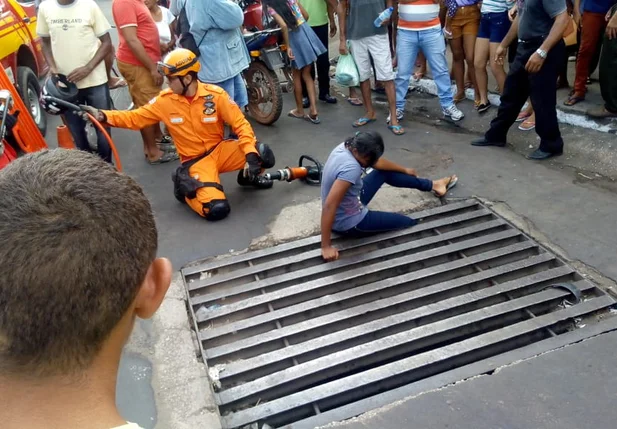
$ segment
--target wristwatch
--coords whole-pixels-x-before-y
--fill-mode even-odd
[[[539,48],[536,51],[536,52],[542,59],[546,59],[547,55],[547,51],[543,50]]]

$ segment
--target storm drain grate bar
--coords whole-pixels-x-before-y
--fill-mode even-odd
[[[417,227],[359,240],[337,240],[342,259],[326,264],[320,260],[319,236],[190,266],[183,270],[190,306],[205,360],[208,364],[223,427],[230,429],[267,423],[271,427],[309,428],[313,424],[352,417],[388,400],[402,399],[405,392],[438,379],[478,367],[481,363],[532,346],[541,350],[572,335],[613,320],[606,310],[616,302],[569,266],[474,199],[423,211],[414,217],[424,219]],[[574,304],[570,291],[550,286],[562,282],[573,283],[585,298]],[[581,319],[587,328],[576,328]]]

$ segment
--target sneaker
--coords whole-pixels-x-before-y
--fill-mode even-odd
[[[445,117],[449,117],[450,119],[454,121],[458,121],[464,118],[464,113],[460,110],[453,104],[447,108],[442,108],[442,111]]]
[[[396,109],[396,116],[398,121],[401,121],[404,117],[404,110],[402,109]],[[387,118],[387,123],[390,124],[391,120],[391,115],[389,114]]]

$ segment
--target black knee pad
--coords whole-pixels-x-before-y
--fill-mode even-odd
[[[203,203],[203,213],[206,220],[211,221],[216,221],[221,220],[228,216],[230,212],[230,207],[228,202],[225,198],[224,200],[213,200],[208,203]]]
[[[260,157],[262,161],[261,168],[268,169],[274,167],[275,163],[275,156],[268,144],[262,143],[257,143],[257,149]]]

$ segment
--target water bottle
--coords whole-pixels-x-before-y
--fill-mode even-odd
[[[374,22],[374,26],[378,28],[382,25],[384,21],[388,20],[391,16],[393,12],[394,8],[392,7],[388,7],[390,8],[385,9],[376,19]]]

